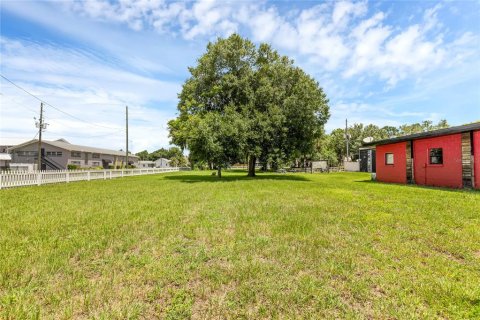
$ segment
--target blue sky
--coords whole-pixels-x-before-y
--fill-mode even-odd
[[[454,125],[480,120],[480,1],[380,1],[376,2],[358,1],[323,2],[319,1],[211,1],[177,2],[157,0],[124,0],[120,2],[94,0],[53,2],[2,0],[1,5],[1,73],[29,91],[68,113],[84,121],[79,121],[47,106],[45,114],[49,126],[45,134],[46,139],[65,138],[73,143],[93,145],[116,149],[124,148],[124,106],[128,104],[130,112],[130,145],[135,153],[146,148],[150,151],[169,144],[166,122],[176,115],[177,94],[188,75],[187,67],[194,65],[209,41],[237,32],[257,43],[268,42],[280,52],[293,58],[297,64],[318,80],[330,99],[331,117],[327,125],[327,131],[343,126],[344,120],[382,125],[397,125],[428,120],[437,121],[444,118]],[[0,139],[32,139],[36,132],[33,117],[38,115],[39,102],[2,79],[1,84]]]

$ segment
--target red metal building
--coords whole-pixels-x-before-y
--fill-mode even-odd
[[[423,185],[457,188],[472,187],[480,189],[480,122],[454,127],[373,142],[364,145],[376,145],[376,179],[383,182],[404,183],[412,183]]]
[[[381,176],[381,181],[385,182],[402,183],[407,183],[407,178],[405,173],[406,163],[406,142],[400,142],[383,145],[376,145],[376,162],[377,160],[376,171],[377,179]]]
[[[473,134],[474,164],[473,168],[474,168],[474,187],[480,189],[480,129],[479,131],[475,131]]]

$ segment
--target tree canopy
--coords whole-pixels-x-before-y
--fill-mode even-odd
[[[359,149],[364,138],[371,137],[375,140],[379,140],[417,133],[450,127],[446,120],[441,120],[436,124],[428,120],[420,123],[408,124],[402,125],[398,127],[388,126],[381,127],[371,124],[365,125],[361,123],[355,123],[348,127],[348,133],[350,137],[349,148],[350,153],[348,157],[357,158]],[[313,158],[325,160],[329,160],[334,165],[339,163],[346,155],[345,128],[336,128],[329,134],[323,136],[317,140],[315,151]]]
[[[252,42],[234,34],[226,39],[219,39],[214,43],[209,43],[205,54],[199,58],[196,66],[189,68],[191,76],[186,81],[179,96],[178,110],[180,115],[169,123],[170,136],[174,144],[189,150],[191,159],[213,163],[221,176],[221,168],[236,162],[249,161],[249,176],[254,176],[257,159],[265,163],[269,161],[272,165],[299,154],[312,154],[316,141],[323,133],[323,127],[329,116],[328,100],[322,89],[316,81],[295,65],[291,59],[280,55],[267,44],[262,44],[257,47]]]

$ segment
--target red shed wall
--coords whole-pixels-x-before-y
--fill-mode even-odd
[[[413,152],[414,154],[414,178],[416,183],[420,185],[426,185],[448,187],[459,188],[463,188],[462,176],[461,134],[448,135],[424,139],[414,140]],[[443,148],[443,164],[429,164],[429,150],[432,148]]]
[[[377,180],[384,182],[403,183],[407,183],[406,172],[406,142],[401,142],[397,143],[376,146],[376,172]],[[394,153],[394,165],[389,165],[385,164],[385,153]]]
[[[475,188],[480,189],[480,131],[475,131],[473,134],[473,139],[474,159],[474,178]]]

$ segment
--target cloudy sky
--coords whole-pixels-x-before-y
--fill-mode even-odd
[[[353,1],[326,2],[318,1],[213,1],[175,2],[159,0],[85,1],[27,1],[1,0],[1,74],[62,111],[46,106],[45,113],[48,128],[45,133],[45,139],[65,138],[71,142],[117,149],[124,148],[124,108],[128,104],[130,112],[130,145],[134,152],[146,149],[151,151],[169,144],[166,122],[176,115],[177,94],[188,75],[187,67],[194,65],[209,41],[237,32],[257,43],[268,42],[280,52],[293,58],[297,64],[319,81],[329,97],[332,115],[327,125],[327,131],[343,126],[344,120],[382,125],[397,125],[428,120],[437,121],[444,118],[454,125],[480,120],[480,1],[474,1]],[[0,139],[31,139],[37,134],[33,117],[37,116],[40,102],[1,78]]]

